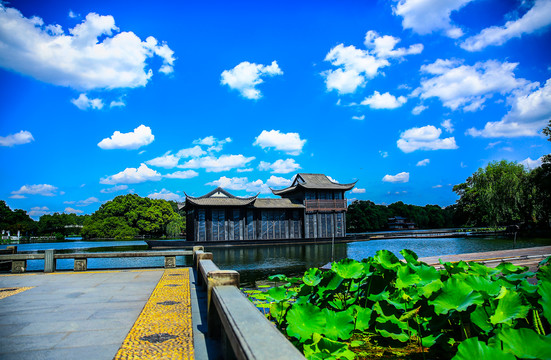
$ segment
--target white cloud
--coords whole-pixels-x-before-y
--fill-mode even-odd
[[[196,171],[192,170],[186,170],[184,171],[178,171],[168,174],[164,175],[165,178],[182,179],[187,179],[195,177],[199,175]]]
[[[119,184],[129,184],[140,183],[148,181],[158,181],[162,179],[162,175],[156,171],[148,168],[146,164],[142,163],[139,168],[127,168],[123,171],[111,176],[100,179],[100,184],[114,185]]]
[[[402,172],[395,175],[388,175],[388,174],[383,177],[382,181],[386,182],[397,183],[405,183],[409,182],[409,172]]]
[[[137,149],[143,146],[150,144],[154,140],[154,136],[151,131],[151,128],[143,125],[138,126],[140,127],[135,128],[133,132],[126,133],[122,133],[118,131],[114,132],[111,138],[106,138],[101,141],[98,146],[103,149]]]
[[[508,21],[504,26],[494,26],[484,29],[477,35],[467,38],[461,45],[462,48],[469,51],[478,51],[483,49],[488,46],[495,45],[499,46],[511,39],[516,37],[520,37],[524,34],[529,34],[547,27],[551,24],[551,1],[547,0],[536,0],[533,7],[520,18],[515,20]]]
[[[198,145],[195,146],[191,148],[182,149],[175,155],[180,158],[184,158],[193,157],[191,158],[199,157],[203,155],[206,155],[206,152]]]
[[[426,166],[430,163],[430,159],[424,159],[422,160],[418,162],[417,162],[416,166]]]
[[[38,207],[33,207],[32,206],[31,211],[28,212],[28,215],[32,217],[39,217],[46,214],[50,214],[51,212],[48,207],[45,206],[41,207],[37,206]]]
[[[68,207],[66,208],[65,208],[64,212],[67,213],[72,213],[79,214],[83,213],[83,211],[78,209],[70,208],[72,207]]]
[[[352,119],[355,120],[363,120],[365,119],[365,115],[360,115],[362,116],[352,116]]]
[[[110,188],[102,189],[99,191],[102,193],[111,193],[125,190],[129,189],[127,185],[117,185]]]
[[[71,18],[75,18],[80,17],[80,14],[77,14],[72,11],[73,10],[70,10],[68,16]]]
[[[551,119],[551,79],[548,79],[543,87],[536,88],[533,92],[517,90],[509,100],[511,104],[511,109],[500,121],[492,122],[487,122],[482,130],[471,128],[467,130],[467,134],[475,137],[479,136],[488,138],[501,137],[537,136],[542,128],[546,126],[547,122]],[[535,83],[536,86],[540,84]]]
[[[384,158],[388,157],[389,154],[387,153],[389,152],[383,151],[380,150],[379,152],[382,157]]]
[[[132,32],[120,32],[112,15],[103,16],[90,12],[83,21],[65,33],[60,25],[46,25],[40,17],[25,18],[18,9],[6,7],[0,3],[0,66],[51,84],[70,87],[81,90],[128,88],[145,86],[152,76],[152,70],[148,68],[148,60],[156,55],[163,60],[160,72],[171,73],[175,58],[172,50],[164,43],[159,44],[156,38],[149,36],[144,42]]]
[[[225,189],[232,190],[242,190],[246,191],[250,193],[271,193],[270,187],[285,187],[291,185],[291,180],[286,179],[281,177],[274,176],[272,175],[265,183],[261,180],[249,181],[247,177],[234,177],[230,178],[223,176],[217,180],[207,183],[206,185],[221,187]]]
[[[328,175],[326,175],[329,180],[335,183],[339,183],[340,182],[330,176]]]
[[[368,49],[371,49],[373,54],[379,58],[402,58],[407,55],[420,54],[423,49],[423,44],[416,44],[412,45],[408,48],[399,48],[395,49],[395,46],[402,40],[400,39],[389,35],[379,36],[377,32],[369,30],[366,34],[364,43]]]
[[[268,76],[274,76],[283,74],[276,61],[273,61],[271,65],[268,66],[260,64],[250,63],[245,61],[230,70],[224,70],[221,75],[221,85],[227,85],[231,88],[239,91],[243,97],[250,99],[258,99],[262,97],[261,91],[255,87],[263,82],[262,78]]]
[[[466,111],[474,111],[482,108],[483,104],[488,97],[495,93],[507,94],[515,89],[526,86],[528,82],[524,79],[517,79],[513,72],[518,64],[491,60],[484,62],[479,62],[472,66],[462,64],[456,60],[446,60],[438,59],[435,63],[421,66],[421,72],[434,76],[423,79],[420,87],[414,91],[412,95],[418,95],[423,99],[434,97],[439,98],[445,106],[453,110],[461,108]]]
[[[452,24],[450,17],[452,12],[457,11],[473,0],[449,0],[445,1],[439,0],[399,0],[397,5],[393,9],[394,14],[402,17],[402,27],[405,29],[411,29],[418,34],[425,35],[435,31],[442,31],[449,37],[454,38],[458,38],[463,35],[463,31],[458,27]]]
[[[93,99],[89,99],[86,94],[82,93],[81,93],[79,97],[76,99],[72,99],[71,102],[80,109],[83,110],[93,109],[100,110],[103,108],[104,104],[102,100],[103,99],[97,98]]]
[[[76,206],[81,207],[87,206],[92,204],[100,202],[98,198],[94,197],[93,197],[86,198],[88,199],[77,201],[75,204]]]
[[[399,107],[406,103],[407,99],[403,96],[396,97],[387,92],[381,95],[378,91],[374,91],[373,95],[364,99],[361,103],[361,105],[367,105],[373,109],[394,109]]]
[[[213,156],[207,156],[198,158],[194,158],[181,165],[178,165],[179,168],[190,169],[195,169],[204,168],[208,172],[216,172],[227,171],[232,169],[245,167],[256,157],[246,157],[240,154],[238,155],[223,155],[217,158]]]
[[[520,162],[520,164],[521,164],[527,168],[528,170],[534,169],[542,165],[542,163],[543,157],[533,160],[529,157]]]
[[[280,159],[272,163],[261,161],[258,167],[260,171],[266,171],[271,170],[272,173],[286,174],[287,173],[293,172],[301,168],[299,164],[293,159],[288,159],[284,160]]]
[[[52,185],[46,184],[38,184],[34,185],[26,185],[22,186],[19,190],[13,191],[10,193],[15,196],[10,198],[18,198],[16,199],[24,198],[23,195],[31,195],[52,196],[56,196],[58,188]]]
[[[282,151],[289,155],[299,155],[302,151],[302,149],[307,140],[300,139],[300,135],[297,133],[283,133],[278,130],[273,130],[269,131],[263,130],[259,136],[255,138],[253,145],[259,145],[262,149],[269,148],[274,148],[277,150]]]
[[[240,168],[235,170],[240,173],[243,172],[251,172],[255,170],[252,168]]]
[[[180,158],[176,155],[172,155],[169,151],[162,156],[146,161],[145,163],[152,166],[167,168],[168,169],[176,167],[178,163]]]
[[[19,145],[29,143],[34,140],[33,136],[32,135],[29,131],[25,131],[23,130],[17,133],[8,135],[4,137],[0,136],[0,146],[6,146],[11,147],[15,145]]]
[[[429,107],[423,105],[419,105],[413,108],[412,112],[413,115],[418,115]]]
[[[366,189],[364,188],[355,188],[351,190],[351,193],[359,194],[361,193],[365,193],[366,191]]]
[[[389,58],[402,59],[405,55],[419,54],[423,49],[423,44],[417,44],[413,45],[408,48],[394,48],[401,39],[387,35],[379,36],[375,31],[367,31],[365,41],[366,50],[359,49],[354,46],[345,46],[341,43],[330,50],[324,60],[330,63],[337,68],[322,72],[321,75],[325,77],[326,85],[328,91],[335,90],[342,94],[354,93],[360,87],[364,87],[367,81],[378,75],[381,69],[390,65]]]
[[[125,107],[126,105],[126,104],[121,97],[120,99],[111,101],[110,106],[110,108],[117,107]]]
[[[450,119],[445,119],[441,124],[441,125],[448,133],[452,133],[454,132],[454,128],[452,123]]]
[[[428,125],[420,128],[413,127],[401,133],[400,138],[397,142],[397,145],[403,152],[408,153],[418,150],[429,150],[452,149],[458,149],[454,137],[440,139],[440,137],[442,130],[430,125]]]
[[[444,186],[440,184],[437,185],[431,187],[434,188],[441,188]]]
[[[153,199],[161,199],[169,201],[174,201],[181,202],[185,201],[185,199],[179,195],[163,188],[161,191],[154,193],[148,195],[147,197]]]

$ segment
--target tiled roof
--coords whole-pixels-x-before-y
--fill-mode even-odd
[[[203,206],[245,206],[253,203],[257,199],[258,194],[254,196],[246,198],[237,197],[233,195],[225,190],[219,187],[205,195],[198,197],[192,197],[186,194],[186,202],[194,205]]]
[[[278,208],[303,209],[304,205],[291,202],[291,200],[286,198],[280,199],[271,199],[267,198],[259,199],[257,198],[254,202],[253,206],[256,208]]]
[[[337,190],[346,191],[350,190],[355,186],[356,182],[352,183],[344,184],[337,183],[330,180],[326,175],[322,174],[298,173],[293,183],[290,187],[284,189],[278,190],[272,190],[273,194],[279,195],[291,192],[298,188],[310,189],[329,190]]]

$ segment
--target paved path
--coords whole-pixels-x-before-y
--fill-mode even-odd
[[[33,288],[0,300],[0,359],[80,359],[113,359],[163,274],[164,270],[133,270],[97,272],[9,275],[0,275],[0,288],[29,287]]]

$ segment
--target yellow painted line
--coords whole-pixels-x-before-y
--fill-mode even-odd
[[[19,287],[17,288],[0,288],[0,300],[16,294],[20,293],[33,288],[34,287]]]
[[[194,359],[190,289],[189,268],[179,268],[166,270],[118,352],[114,359]]]

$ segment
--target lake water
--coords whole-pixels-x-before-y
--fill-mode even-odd
[[[496,250],[513,249],[513,240],[499,237],[468,238],[463,237],[451,238],[401,239],[364,241],[344,244],[318,244],[245,246],[205,247],[206,251],[212,252],[216,263],[221,269],[233,269],[241,272],[242,282],[249,284],[257,279],[263,279],[272,274],[283,273],[290,275],[299,274],[310,267],[321,267],[332,260],[338,260],[346,257],[358,260],[375,255],[376,251],[383,249],[390,250],[400,257],[399,251],[405,248],[415,251],[419,257],[489,251]],[[147,250],[147,244],[142,240],[126,241],[87,241],[78,240],[74,241],[17,245],[19,253],[35,253],[50,249],[65,253],[123,251]],[[88,259],[88,269],[107,269],[164,267],[164,257],[139,258]],[[516,248],[551,245],[551,239],[528,238],[526,239],[517,239]],[[57,270],[73,270],[73,259],[57,260]],[[41,271],[45,265],[43,260],[28,261],[28,271]],[[190,266],[192,260],[188,257],[177,257],[177,266]],[[3,244],[0,248],[7,247]]]

